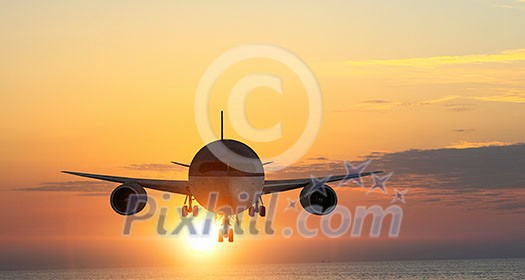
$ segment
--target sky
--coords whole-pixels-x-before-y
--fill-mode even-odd
[[[524,188],[525,130],[525,1],[516,0],[415,0],[371,1],[227,1],[221,4],[210,1],[0,1],[0,190],[2,198],[0,209],[0,269],[159,266],[211,264],[454,258],[524,257],[525,235]],[[187,179],[187,169],[169,164],[172,160],[188,163],[206,141],[201,138],[195,116],[196,92],[202,76],[215,59],[233,48],[255,44],[274,45],[299,57],[317,78],[323,101],[310,105],[299,76],[280,62],[259,58],[246,59],[223,72],[206,102],[210,124],[218,132],[219,110],[226,109],[225,136],[249,144],[263,160],[280,155],[298,140],[306,126],[311,106],[321,106],[319,131],[299,159],[286,168],[267,173],[267,178],[289,178],[345,174],[344,160],[356,163],[372,160],[368,168],[392,172],[387,195],[348,183],[342,187],[334,184],[340,203],[355,213],[355,206],[398,205],[403,209],[403,222],[399,238],[388,238],[386,229],[379,238],[345,236],[333,239],[322,235],[313,238],[276,236],[240,237],[232,244],[211,244],[203,250],[186,236],[173,237],[157,236],[155,221],[137,222],[132,236],[121,236],[124,219],[111,210],[108,197],[116,184],[80,179],[59,172],[67,170],[145,178]],[[263,129],[282,122],[282,138],[269,142],[254,141],[231,126],[228,98],[237,81],[247,74],[267,72],[284,79],[282,95],[268,88],[257,88],[246,98],[246,118],[253,127]],[[279,234],[283,228],[294,226],[302,207],[288,208],[288,201],[298,199],[298,190],[279,195],[274,226]],[[161,200],[161,192],[148,192],[169,210],[169,225],[174,228],[178,218],[174,207],[182,205],[183,197],[173,195],[170,201]],[[391,203],[394,188],[407,191],[405,204]],[[320,218],[314,217],[308,222],[320,224]],[[374,184],[368,177],[365,186]]]

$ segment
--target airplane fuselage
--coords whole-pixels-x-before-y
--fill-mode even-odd
[[[245,144],[234,140],[218,140],[208,144],[199,150],[191,162],[189,170],[189,185],[190,191],[200,205],[210,211],[229,215],[242,212],[254,204],[258,198],[262,193],[264,182],[264,170],[262,162],[256,153],[249,147]]]

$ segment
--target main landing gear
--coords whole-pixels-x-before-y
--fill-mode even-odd
[[[255,215],[255,213],[260,213],[258,214],[262,217],[265,217],[266,211],[266,209],[263,203],[261,196],[258,196],[258,197],[254,206],[250,206],[249,211],[249,216],[254,217]]]
[[[184,202],[184,206],[182,208],[182,217],[187,217],[190,211],[194,217],[198,216],[198,206],[192,206],[192,203],[194,199],[192,195],[191,194],[187,194]]]
[[[234,233],[233,228],[230,227],[230,217],[229,215],[225,215],[223,219],[223,223],[221,228],[219,231],[218,241],[221,242],[223,242],[224,238],[228,238],[229,243],[230,242],[233,242]]]

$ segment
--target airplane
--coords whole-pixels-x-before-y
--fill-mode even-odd
[[[262,196],[270,193],[281,192],[302,188],[299,199],[301,206],[308,212],[315,215],[325,215],[331,213],[335,208],[338,201],[336,193],[327,183],[367,176],[383,172],[379,171],[329,176],[316,179],[310,178],[305,178],[278,180],[265,180],[264,166],[272,162],[263,163],[254,150],[244,143],[231,139],[224,139],[223,126],[223,114],[221,110],[221,139],[207,144],[197,152],[190,164],[186,164],[173,161],[172,163],[188,168],[188,180],[165,180],[122,177],[67,171],[61,172],[73,175],[112,182],[121,183],[113,191],[110,196],[110,203],[114,211],[121,215],[133,215],[139,213],[145,206],[147,202],[147,194],[145,189],[149,189],[179,194],[186,196],[182,210],[182,217],[187,217],[190,213],[194,216],[198,216],[199,208],[192,203],[194,199],[207,210],[224,217],[221,228],[219,232],[218,241],[222,242],[227,237],[229,242],[233,242],[233,229],[230,224],[230,219],[247,210],[249,215],[253,218],[257,212],[263,218],[266,214],[266,209],[263,203]]]

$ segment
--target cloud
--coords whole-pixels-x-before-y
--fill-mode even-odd
[[[457,112],[462,112],[469,111],[473,109],[473,104],[467,103],[448,103],[450,104],[445,104],[444,106],[448,111]]]
[[[507,94],[503,95],[472,96],[449,95],[432,99],[409,102],[405,101],[397,101],[369,100],[356,103],[352,109],[345,110],[343,112],[359,110],[391,110],[408,107],[432,105],[442,105],[447,110],[453,112],[463,112],[473,110],[476,104],[467,102],[465,101],[491,102],[500,103],[514,103],[520,104],[525,103],[525,94]],[[335,111],[340,113],[341,111]],[[459,101],[461,102],[454,102]]]
[[[496,95],[490,96],[474,97],[470,97],[470,98],[483,101],[492,102],[496,102],[517,103],[525,103],[525,96],[520,94],[508,94],[506,95]]]
[[[497,2],[493,4],[493,6],[503,8],[512,9],[525,10],[525,6],[522,5],[525,3],[525,0],[506,0],[508,1],[503,1],[503,4],[501,1],[497,1]]]
[[[378,99],[374,99],[376,100],[367,100],[362,102],[362,103],[379,104],[386,104],[391,103],[391,101]]]
[[[306,160],[314,160],[321,161],[330,160],[326,157],[321,156],[317,157],[311,157]]]
[[[77,192],[84,193],[87,195],[94,195],[102,193],[107,194],[112,191],[116,184],[111,182],[97,181],[67,181],[63,182],[44,182],[37,186],[15,188],[11,190],[18,191],[25,191],[58,192]]]
[[[476,96],[469,96],[449,95],[438,98],[426,100],[414,103],[412,104],[421,105],[428,105],[444,103],[446,107],[447,106],[459,106],[457,105],[470,106],[474,104],[469,103],[446,103],[447,102],[458,100],[472,100],[488,102],[493,102],[516,103],[525,103],[525,95],[521,94],[507,94],[505,95],[498,95]]]
[[[455,132],[462,133],[472,132],[476,130],[474,129],[467,129],[461,128],[460,129],[456,129],[452,130]]]
[[[438,179],[438,182],[426,182],[421,179],[418,186],[424,188],[459,189],[525,189],[525,173],[522,168],[525,164],[525,143],[508,145],[508,143],[496,141],[492,142],[476,143],[470,146],[466,145],[454,148],[446,148],[431,150],[411,150],[383,155],[375,159],[372,166],[376,168],[387,168],[395,172],[399,177],[405,174],[412,175],[423,175]]]
[[[152,171],[166,171],[175,169],[177,166],[172,164],[168,164],[150,163],[144,163],[142,164],[131,164],[123,168],[131,170]]]
[[[446,148],[462,149],[469,148],[489,147],[490,146],[505,146],[513,144],[509,142],[498,141],[478,142],[461,141],[457,143],[446,146]]]
[[[498,95],[476,96],[468,96],[450,95],[434,99],[427,100],[418,102],[413,104],[420,105],[430,105],[444,103],[444,107],[458,108],[470,108],[475,104],[462,102],[463,103],[445,103],[449,102],[459,100],[472,100],[486,102],[512,103],[525,103],[525,94],[507,94],[505,95]]]
[[[107,191],[102,193],[83,193],[79,194],[80,196],[93,197],[107,197],[108,195]]]
[[[361,60],[353,60],[345,61],[346,64],[354,66],[364,66],[375,65],[392,66],[415,67],[435,67],[452,65],[463,64],[499,63],[525,62],[525,49],[516,49],[514,50],[508,50],[493,54],[479,54],[473,55],[451,56],[442,56],[424,57],[414,58],[392,59]]]
[[[495,141],[491,142],[466,142],[453,148],[444,148],[429,150],[411,150],[389,153],[376,153],[362,159],[370,158],[374,159],[366,171],[379,170],[395,173],[389,181],[389,187],[401,189],[406,188],[410,189],[410,200],[414,203],[432,203],[445,206],[460,206],[466,210],[487,211],[496,211],[508,213],[520,213],[525,211],[525,173],[522,168],[525,164],[525,143],[511,144],[504,142]],[[286,178],[301,177],[308,178],[311,174],[315,176],[345,174],[343,161],[307,161],[302,164],[285,169],[283,173],[270,175],[282,179]]]

